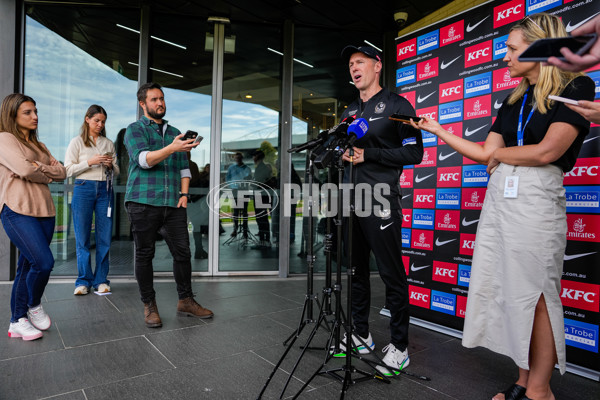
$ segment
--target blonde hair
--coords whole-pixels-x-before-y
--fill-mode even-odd
[[[29,130],[29,142],[19,128],[16,121],[18,111],[21,105],[26,102],[30,102],[36,105],[35,99],[25,95],[17,93],[13,93],[5,97],[0,107],[0,131],[7,132],[13,134],[19,142],[28,148],[35,151],[34,146],[49,156],[51,156],[47,148],[38,141],[37,133],[37,129]]]
[[[97,114],[101,114],[107,117],[107,113],[103,107],[94,104],[90,106],[86,112],[83,123],[80,130],[80,135],[86,147],[92,147],[93,142],[89,134],[89,125],[86,120],[86,118],[90,119]],[[106,131],[104,126],[102,130],[98,136],[106,137]]]
[[[548,110],[554,104],[553,100],[548,99],[548,95],[559,95],[572,80],[579,76],[585,75],[582,73],[574,73],[562,70],[556,67],[547,65],[540,65],[540,73],[534,91],[534,98],[537,109],[540,113],[545,114]],[[512,27],[509,31],[520,30],[524,41],[530,44],[536,40],[546,38],[564,37],[568,35],[562,21],[556,16],[545,13],[538,13],[526,17]],[[527,78],[523,78],[519,84],[510,95],[508,99],[508,104],[514,104],[523,97],[531,83]]]

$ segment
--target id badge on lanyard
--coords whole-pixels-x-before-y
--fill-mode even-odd
[[[517,132],[517,146],[524,146],[524,132],[525,128],[529,122],[535,110],[535,106],[534,104],[524,124],[523,123],[523,113],[527,98],[527,93],[525,93],[521,107],[519,115],[518,125]],[[504,198],[518,198],[518,192],[519,176],[512,175],[506,177],[505,181],[504,192]],[[516,166],[513,170],[513,174],[516,169]]]

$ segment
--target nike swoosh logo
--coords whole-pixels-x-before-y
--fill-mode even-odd
[[[430,265],[428,265],[417,267],[414,266],[414,262],[411,266],[410,270],[414,272],[430,267]]]
[[[593,140],[600,138],[600,136],[598,136],[584,140],[583,144],[584,143],[586,143]]]
[[[485,125],[480,127],[470,131],[468,127],[465,131],[465,136],[470,136],[474,134],[482,129],[484,129],[487,125],[487,124]]]
[[[449,66],[459,58],[462,56],[459,56],[450,61],[451,62],[445,63],[443,60],[441,64],[441,69],[445,69]]]
[[[418,183],[422,182],[423,181],[432,176],[433,176],[433,174],[429,174],[431,175],[428,175],[424,177],[422,177],[422,178],[417,175],[415,178],[415,182]]]
[[[600,14],[600,12],[597,12],[597,13],[576,24],[575,25],[571,25],[571,22],[568,23],[566,27],[566,31],[569,33],[585,23],[596,16],[596,15]]]
[[[442,241],[439,240],[439,238],[436,238],[435,244],[439,247],[454,241],[458,239],[453,239]]]
[[[448,158],[457,153],[457,151],[451,153],[450,154],[444,155],[440,152],[439,157],[439,161],[443,161]]]
[[[380,230],[384,230],[393,224],[395,222],[392,222],[384,226],[382,225],[380,225]]]
[[[428,98],[432,96],[436,91],[433,92],[428,95],[424,97],[422,97],[419,95],[417,99],[417,102],[420,103],[424,101]]]
[[[404,199],[411,196],[413,194],[409,194],[409,195],[402,196],[402,199]]]
[[[369,118],[369,122],[370,122],[381,119],[382,118],[384,117],[379,117],[375,118],[371,117]]]
[[[499,109],[501,108],[502,104],[502,102],[500,103],[497,102],[497,99],[494,103],[494,109],[498,110]]]
[[[468,23],[466,30],[467,32],[471,32],[473,30],[487,19],[490,16],[486,16],[486,17],[474,25],[472,27],[470,23]]]
[[[570,255],[565,254],[564,257],[564,261],[567,261],[582,257],[598,253],[596,252],[591,252],[589,253],[585,253]]]
[[[478,222],[480,220],[478,219],[470,221],[467,221],[466,218],[463,218],[462,223],[463,226],[469,226]]]

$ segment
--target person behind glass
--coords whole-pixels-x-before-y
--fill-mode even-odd
[[[590,100],[594,98],[594,82],[583,74],[567,72],[535,62],[520,62],[517,57],[534,41],[542,38],[566,36],[565,28],[558,17],[541,12],[527,17],[511,27],[507,41],[507,52],[503,60],[507,63],[512,78],[522,78],[521,82],[504,101],[483,145],[453,135],[445,130],[434,120],[426,117],[411,125],[435,134],[464,156],[486,165],[490,177],[476,235],[462,343],[466,347],[482,346],[512,358],[520,370],[518,380],[506,390],[496,395],[493,399],[555,399],[549,386],[553,368],[557,362],[562,375],[565,371],[565,335],[560,290],[567,229],[565,192],[562,175],[572,169],[591,124],[562,103],[549,100],[547,95],[558,95],[569,98]]]
[[[193,235],[195,247],[194,255],[194,259],[208,259],[208,253],[204,250],[202,240],[202,227],[208,225],[208,206],[206,202],[206,197],[208,185],[209,163],[201,173],[197,164],[191,160],[191,153],[187,153],[190,169],[191,176],[189,184],[190,188],[202,188],[202,193],[191,194],[188,203],[188,209],[187,211],[188,217],[193,227]]]
[[[258,228],[259,244],[252,249],[262,249],[271,247],[270,237],[269,213],[271,200],[270,189],[270,184],[273,177],[272,167],[264,162],[265,156],[264,152],[260,150],[256,150],[253,154],[253,160],[255,164],[254,181],[258,183],[261,189],[256,189],[258,196],[255,196],[255,215]]]
[[[155,242],[159,230],[167,244],[173,258],[173,270],[178,294],[177,315],[204,318],[212,318],[214,313],[195,302],[191,282],[191,256],[186,209],[189,196],[189,183],[191,175],[186,154],[198,145],[193,139],[183,140],[184,134],[164,120],[166,105],[162,88],[159,84],[151,82],[140,86],[137,93],[138,103],[145,113],[140,119],[127,127],[124,142],[130,158],[128,181],[126,187],[125,204],[131,224],[135,245],[135,274],[144,308],[145,325],[150,328],[162,327],[162,323],[157,307],[153,285],[153,260],[155,252]]]
[[[92,287],[99,293],[107,293],[111,291],[110,282],[107,277],[109,270],[109,253],[112,234],[113,214],[113,177],[119,174],[119,168],[115,156],[115,147],[112,141],[106,137],[105,123],[108,115],[102,106],[96,105],[91,105],[86,112],[80,135],[72,139],[66,151],[65,160],[65,167],[67,171],[67,177],[75,177],[71,209],[73,218],[76,246],[78,276],[75,282],[74,295],[86,295]],[[94,223],[96,250],[95,254],[96,262],[96,268],[92,272],[90,245],[92,222]]]
[[[375,257],[379,274],[386,287],[386,303],[391,313],[390,326],[391,340],[382,350],[385,354],[383,364],[402,371],[410,362],[408,352],[409,298],[406,272],[402,262],[401,242],[402,234],[402,220],[400,177],[405,165],[420,164],[423,156],[423,145],[420,131],[389,119],[392,113],[414,115],[414,109],[406,99],[384,88],[379,84],[382,68],[381,54],[371,46],[348,46],[342,50],[342,57],[347,63],[352,80],[359,93],[359,98],[348,106],[340,118],[355,117],[369,120],[368,132],[355,142],[354,155],[351,159],[348,150],[342,158],[347,162],[343,177],[344,183],[371,187],[370,202],[364,198],[363,205],[372,204],[363,217],[353,216],[352,244],[345,240],[345,247],[353,246],[352,267],[355,271],[352,284],[352,313],[355,330],[352,341],[360,353],[369,352],[356,336],[360,336],[371,349],[375,347],[369,329],[369,316],[371,295],[369,259],[372,251]],[[398,371],[378,366],[379,373],[388,376],[398,375]],[[377,184],[388,192],[380,192],[386,201],[380,201],[375,193]],[[354,162],[353,177],[349,173],[349,162]],[[345,223],[345,238],[349,237],[348,226]]]
[[[232,189],[233,198],[236,199],[236,207],[233,208],[233,217],[234,227],[230,237],[237,236],[240,219],[242,222],[243,238],[248,239],[248,203],[243,200],[241,206],[238,201],[238,191],[242,189],[246,189],[246,183],[239,181],[248,181],[252,179],[252,171],[247,165],[243,163],[243,153],[237,152],[234,156],[235,164],[232,164],[228,169],[226,175],[226,182],[231,183],[227,186]]]
[[[60,181],[66,178],[65,168],[52,156],[45,145],[38,140],[38,119],[36,103],[32,98],[21,94],[12,94],[4,98],[0,107],[0,185],[0,218],[6,234],[19,251],[19,257],[10,299],[11,315],[8,337],[26,340],[34,340],[43,337],[42,331],[50,328],[52,322],[41,305],[41,299],[54,265],[54,259],[50,246],[54,231],[56,211],[48,184],[54,181]]]

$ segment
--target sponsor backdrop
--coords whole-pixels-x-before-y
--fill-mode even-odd
[[[510,26],[527,15],[543,11],[558,15],[570,31],[597,14],[600,9],[600,0],[514,0],[510,1],[492,1],[396,40],[397,67],[396,76],[396,92],[409,100],[416,110],[417,115],[426,115],[437,120],[450,132],[475,142],[484,141],[503,100],[518,83],[520,79],[511,79],[503,59],[506,52],[506,41]],[[425,152],[422,164],[405,169],[400,182],[403,189],[404,220],[402,237],[403,259],[409,280],[411,312],[415,317],[462,331],[469,284],[474,241],[488,178],[485,167],[466,159],[433,135],[423,131]],[[561,295],[564,307],[568,362],[600,372],[600,358],[598,354],[600,278],[600,127],[594,125],[584,143],[575,168],[565,176],[568,218],[568,243],[565,255]],[[600,64],[586,72],[596,81],[596,99],[600,99]]]

